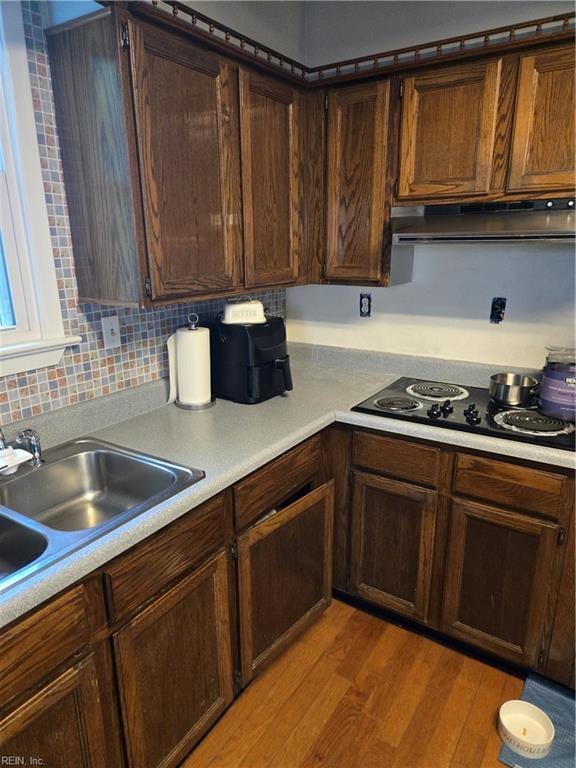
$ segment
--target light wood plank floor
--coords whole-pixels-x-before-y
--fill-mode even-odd
[[[499,705],[505,700],[519,697],[524,681],[335,600],[323,617],[251,684],[184,763],[185,768],[503,768],[497,757],[501,744],[494,724]]]

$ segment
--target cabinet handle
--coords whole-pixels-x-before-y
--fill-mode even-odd
[[[123,23],[121,29],[121,50],[125,50],[129,49],[129,45],[130,43],[129,38],[129,34],[128,23]]]

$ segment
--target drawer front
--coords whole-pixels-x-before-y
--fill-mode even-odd
[[[353,442],[353,465],[360,467],[375,470],[397,478],[407,480],[434,487],[438,484],[438,478],[441,454],[439,449],[402,440],[361,432],[355,432]]]
[[[68,591],[22,620],[0,633],[0,709],[13,697],[36,685],[62,663],[88,645],[90,641],[90,626],[86,610],[87,604],[84,585],[80,585]]]
[[[550,517],[558,518],[567,499],[568,487],[568,478],[560,474],[530,468],[495,460],[461,454],[457,456],[453,489],[457,494],[490,501],[500,506],[507,506],[537,513]]]
[[[224,493],[205,503],[151,538],[110,563],[105,569],[110,616],[112,621],[116,622],[124,618],[167,586],[175,579],[225,546],[231,529],[231,501],[229,493]]]
[[[320,436],[316,436],[293,449],[234,486],[235,525],[237,530],[244,528],[254,521],[264,513],[270,511],[316,477],[321,470],[321,447]]]

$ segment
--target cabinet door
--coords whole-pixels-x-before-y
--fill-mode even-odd
[[[233,692],[227,568],[227,556],[223,553],[183,580],[113,636],[129,764],[134,768],[177,765],[232,700]]]
[[[574,141],[575,127],[575,82],[573,45],[525,55],[521,57],[510,170],[508,186],[510,191],[527,191],[566,190],[570,195],[574,192],[576,162]]]
[[[289,645],[295,636],[315,620],[328,606],[331,600],[332,564],[333,481],[313,491],[286,508],[272,512],[238,538],[238,560],[242,671],[243,685],[247,684],[263,665]]]
[[[240,77],[242,171],[244,218],[245,282],[247,287],[292,283],[297,279],[303,241],[301,210],[302,198],[301,137],[301,95],[295,90],[264,76],[242,70]]]
[[[558,578],[556,567],[559,527],[523,514],[510,512],[471,503],[458,501],[453,503],[450,535],[447,558],[442,621],[444,631],[509,660],[528,666],[536,666],[540,652],[544,650],[544,637],[549,610],[548,597],[554,594]]]
[[[427,619],[430,597],[437,508],[437,493],[402,482],[354,472],[353,485],[351,586],[359,596],[383,607],[422,621]]]
[[[241,284],[242,243],[240,161],[238,118],[238,77],[236,66],[169,33],[140,24],[131,24],[131,57],[137,140],[143,198],[149,272],[153,299],[168,299],[196,294],[229,290]]]
[[[110,768],[112,757],[108,754],[96,674],[91,656],[80,664],[65,672],[52,682],[42,688],[17,709],[0,720],[0,763],[17,765],[16,759],[26,759],[28,765],[32,759],[38,760],[37,764],[49,767],[68,765],[78,768]],[[4,762],[3,758],[12,759],[12,763]]]
[[[362,86],[331,91],[328,96],[327,182],[326,217],[327,224],[325,277],[329,280],[378,282],[381,278],[385,246],[384,231],[389,219],[389,208],[386,203],[386,178],[389,102],[389,83],[385,81]]]
[[[501,76],[501,60],[462,65],[415,75],[404,80],[401,132],[401,144],[398,195],[399,200],[421,199],[433,202],[442,197],[453,197],[482,194],[489,191],[492,172],[496,122]]]

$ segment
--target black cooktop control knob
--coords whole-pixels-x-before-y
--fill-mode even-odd
[[[439,404],[435,403],[427,410],[427,415],[432,419],[438,419],[442,414],[441,409]]]
[[[446,418],[455,411],[449,399],[448,399],[444,401],[444,402],[440,407],[441,412],[443,417]]]
[[[472,426],[478,425],[481,421],[481,418],[477,409],[474,403],[472,403],[462,412],[465,418],[467,423]]]

